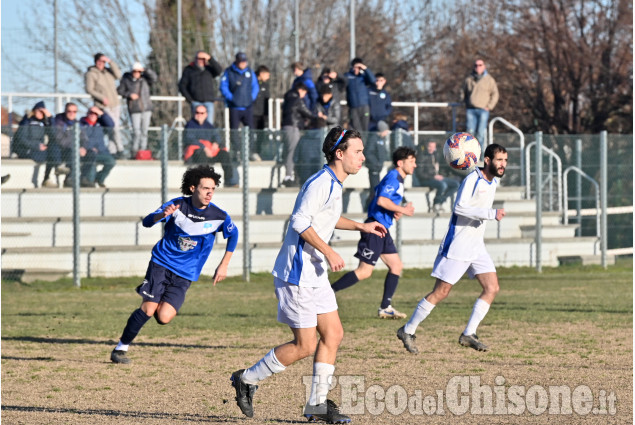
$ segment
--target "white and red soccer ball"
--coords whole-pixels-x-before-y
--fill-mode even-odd
[[[451,167],[457,170],[468,172],[474,170],[476,167],[481,155],[481,146],[477,139],[469,133],[462,132],[451,135],[446,141],[443,148],[443,154],[446,161]]]

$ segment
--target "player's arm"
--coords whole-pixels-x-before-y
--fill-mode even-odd
[[[381,237],[384,237],[387,232],[386,228],[381,224],[375,221],[374,222],[362,223],[348,219],[344,217],[340,217],[336,225],[336,229],[346,230],[350,230],[359,231],[365,233],[371,233]]]
[[[227,272],[230,261],[238,242],[239,233],[237,228],[229,216],[227,216],[223,225],[223,235],[227,240],[227,244],[225,253],[214,273],[213,280],[213,285],[215,286],[217,282],[224,280],[227,276]]]
[[[389,211],[402,214],[409,216],[414,216],[414,207],[411,201],[404,206],[397,205],[393,201],[388,198],[380,195],[377,199],[377,205],[382,208]]]
[[[171,201],[163,205],[158,209],[155,212],[151,213],[143,219],[142,223],[144,227],[151,227],[158,222],[165,219],[175,212],[181,206]]]
[[[497,215],[497,210],[492,208],[486,208],[478,205],[474,205],[474,201],[472,195],[475,191],[478,180],[475,174],[471,174],[465,178],[462,184],[463,187],[459,188],[457,200],[454,209],[454,213],[460,216],[475,220],[495,220]]]
[[[332,271],[340,271],[345,267],[345,263],[341,256],[330,247],[326,242],[322,240],[312,227],[309,227],[300,233],[300,237],[324,255]]]

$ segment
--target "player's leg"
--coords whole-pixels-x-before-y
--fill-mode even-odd
[[[360,281],[370,277],[378,259],[383,251],[383,242],[381,237],[368,233],[361,233],[360,240],[355,255],[360,261],[358,268],[355,270],[347,273],[330,286],[336,292],[349,287]]]
[[[166,277],[167,283],[158,306],[157,307],[154,316],[157,323],[161,325],[166,325],[175,317],[185,301],[186,293],[191,285],[191,281],[181,277],[168,270],[166,273]]]
[[[408,316],[406,314],[396,310],[392,305],[392,298],[395,294],[403,266],[400,258],[395,249],[395,252],[381,254],[381,259],[388,268],[388,272],[384,281],[384,292],[377,313],[380,318],[384,319],[388,318],[393,319],[404,319]],[[389,242],[392,246],[392,241]]]
[[[480,341],[476,333],[477,328],[488,312],[499,290],[499,286],[498,279],[493,262],[487,253],[483,253],[471,266],[468,270],[469,277],[475,277],[482,287],[482,291],[475,303],[466,327],[458,340],[461,345],[473,348],[479,351],[487,351],[488,347]]]

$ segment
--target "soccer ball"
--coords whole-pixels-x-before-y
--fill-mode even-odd
[[[481,154],[481,146],[477,139],[469,133],[455,133],[448,138],[444,144],[443,153],[446,162],[454,169],[467,172],[472,171],[476,166]]]

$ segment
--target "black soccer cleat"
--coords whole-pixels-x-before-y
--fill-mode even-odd
[[[472,348],[478,351],[488,351],[488,347],[479,340],[477,334],[467,335],[462,334],[459,338],[459,344],[463,346]]]
[[[304,411],[304,415],[308,420],[310,422],[316,422],[320,421],[332,424],[343,424],[351,422],[351,418],[339,412],[338,406],[331,400],[326,400],[326,401],[317,405],[306,405]]]
[[[231,380],[232,384],[236,391],[236,395],[235,399],[239,408],[244,415],[248,417],[253,417],[253,396],[258,386],[244,383],[241,378],[245,370],[241,369],[232,373],[230,380]]]
[[[409,334],[405,332],[405,324],[397,332],[397,336],[402,342],[407,351],[411,353],[417,354],[419,350],[416,346],[415,343],[416,336],[413,334]]]
[[[124,364],[128,364],[132,361],[126,356],[127,352],[122,350],[116,350],[116,349],[111,352],[111,354],[110,358],[113,363]]]

